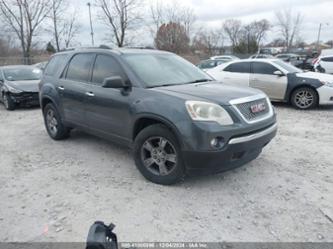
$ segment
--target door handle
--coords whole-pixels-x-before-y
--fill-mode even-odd
[[[59,86],[58,89],[62,91],[66,90],[65,89],[63,86]]]
[[[94,97],[95,96],[93,92],[86,92],[85,94],[90,97]]]

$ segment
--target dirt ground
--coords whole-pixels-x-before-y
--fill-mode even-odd
[[[90,224],[97,220],[115,223],[120,241],[245,241],[267,242],[278,241],[333,241],[333,107],[328,107],[310,111],[298,111],[286,105],[277,105],[279,128],[277,137],[267,146],[259,158],[241,168],[218,175],[191,178],[179,185],[168,187],[155,185],[145,180],[136,169],[130,152],[111,143],[76,131],[68,140],[59,142],[52,141],[45,132],[40,109],[24,109],[8,112],[0,105],[0,241],[85,241]]]

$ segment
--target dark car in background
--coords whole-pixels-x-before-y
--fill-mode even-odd
[[[8,66],[0,67],[0,99],[4,105],[7,110],[13,110],[19,105],[23,105],[30,106],[39,105],[38,89],[38,85],[40,81],[43,72],[39,69],[31,66],[26,66],[20,65],[18,66]]]
[[[132,148],[136,165],[140,172],[150,181],[161,184],[172,184],[181,180],[191,172],[219,172],[240,166],[256,158],[275,135],[277,128],[275,112],[267,96],[258,90],[224,85],[215,81],[191,63],[172,53],[154,50],[138,49],[80,49],[56,54],[52,57],[45,70],[40,86],[40,100],[47,132],[51,138],[57,140],[67,138],[72,128],[78,128],[98,136],[103,137]]]

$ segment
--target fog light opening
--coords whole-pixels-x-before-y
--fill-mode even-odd
[[[211,146],[216,149],[220,149],[223,148],[224,144],[225,146],[225,141],[223,137],[217,137],[211,140]]]

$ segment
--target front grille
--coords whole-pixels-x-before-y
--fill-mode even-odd
[[[13,96],[16,100],[18,102],[26,102],[37,103],[39,100],[39,96],[38,92],[22,92],[24,93],[14,94],[13,95]]]
[[[242,115],[246,120],[251,122],[264,117],[265,116],[270,112],[270,107],[268,103],[266,98],[261,98],[263,99],[260,99],[248,102],[237,104],[235,106]],[[262,105],[266,108],[263,110],[258,112],[254,112],[253,113],[252,108],[257,105]]]

